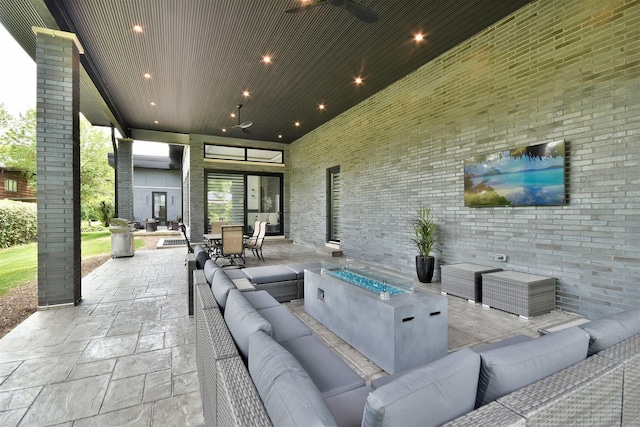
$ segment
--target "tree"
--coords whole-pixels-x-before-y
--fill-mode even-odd
[[[105,205],[112,206],[114,199],[114,173],[108,162],[108,153],[112,152],[112,145],[109,137],[100,129],[92,126],[85,118],[81,116],[80,125],[81,145],[80,149],[81,161],[81,196],[82,216],[84,220],[100,218],[99,211]]]
[[[101,207],[103,202],[108,205],[113,205],[114,195],[114,172],[108,164],[108,153],[112,151],[112,145],[109,137],[100,129],[92,126],[84,117],[80,115],[80,135],[81,215],[84,220],[98,217],[98,211]],[[17,118],[11,116],[4,106],[0,103],[0,162],[9,167],[23,170],[32,188],[36,188],[36,108],[29,109]]]
[[[27,109],[25,113],[21,113],[17,118],[8,113],[4,106],[0,103],[0,124],[2,127],[0,133],[0,162],[6,166],[21,170],[24,174],[30,187],[35,190],[36,184],[36,112],[35,108]]]

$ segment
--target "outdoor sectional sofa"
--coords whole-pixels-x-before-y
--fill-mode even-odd
[[[223,269],[211,262],[193,274],[196,321],[196,353],[206,425],[330,425],[353,426],[436,425],[465,426],[488,425],[521,426],[542,423],[553,425],[637,425],[640,421],[640,310],[626,312],[536,338],[516,337],[474,349],[462,349],[420,368],[376,380],[369,386],[286,308],[264,291],[239,292]]]

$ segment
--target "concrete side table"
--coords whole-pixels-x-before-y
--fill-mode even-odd
[[[555,290],[556,278],[512,271],[501,271],[482,275],[482,284],[483,306],[488,306],[516,314],[526,319],[536,315],[549,312],[555,309]]]
[[[467,263],[447,265],[441,267],[441,292],[445,294],[449,294],[465,298],[474,303],[482,301],[482,274],[500,271],[502,269]]]

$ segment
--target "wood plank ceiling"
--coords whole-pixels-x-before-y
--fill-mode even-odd
[[[251,1],[247,0],[44,0],[59,29],[76,32],[85,50],[83,65],[102,94],[114,117],[118,118],[125,129],[141,129],[226,136],[267,141],[292,142],[531,1],[460,0],[408,1],[358,0],[359,4],[373,9],[379,16],[378,22],[371,24],[361,22],[344,9],[326,4],[299,14],[285,14],[285,10],[301,5],[298,0]],[[238,120],[229,116],[242,103],[241,119],[254,122],[249,134],[232,127]],[[99,125],[106,118],[87,105],[88,119]],[[419,44],[412,39],[418,32],[426,36]],[[0,18],[4,22],[13,18],[3,12]],[[133,25],[142,25],[142,33],[134,32]],[[261,61],[266,54],[272,58],[271,64]],[[355,84],[355,77],[362,77],[363,84]]]

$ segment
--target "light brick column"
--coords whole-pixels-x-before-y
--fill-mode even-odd
[[[80,95],[79,84],[79,55],[83,50],[74,34],[34,27],[33,31],[36,35],[37,93],[37,192],[38,228],[38,305],[42,308],[59,305],[76,304],[81,300],[80,166],[80,145],[79,112]]]
[[[190,204],[189,215],[190,237],[193,242],[202,242],[202,237],[205,232],[205,221],[207,206],[207,194],[205,186],[204,144],[202,140],[191,137],[190,140],[189,161],[190,165],[189,174],[189,200]]]
[[[133,139],[120,138],[118,141],[116,163],[116,180],[117,192],[116,211],[118,217],[126,219],[130,221],[134,221],[134,195],[133,180],[134,176],[133,153]]]

